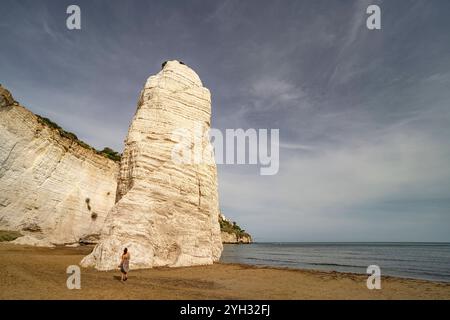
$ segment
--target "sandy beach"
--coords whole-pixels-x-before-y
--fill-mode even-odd
[[[368,290],[366,286],[366,276],[353,274],[270,268],[264,268],[247,265],[225,264],[220,263],[208,266],[177,268],[160,268],[132,271],[127,282],[121,282],[119,271],[103,272],[85,268],[81,268],[81,290],[69,290],[66,286],[67,275],[66,268],[70,265],[77,265],[83,257],[93,249],[89,246],[77,247],[39,248],[0,243],[0,266],[2,273],[0,284],[0,299],[450,299],[450,284],[417,280],[382,277],[382,290]]]

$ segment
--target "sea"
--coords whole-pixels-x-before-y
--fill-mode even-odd
[[[368,265],[377,265],[381,271],[381,275],[446,282],[450,282],[450,243],[255,243],[242,245],[225,244],[220,262],[235,263],[263,266],[286,267],[290,268],[367,274]]]

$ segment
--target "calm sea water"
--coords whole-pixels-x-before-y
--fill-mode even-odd
[[[369,265],[379,265],[382,275],[450,282],[450,243],[256,243],[248,245],[224,245],[224,250],[222,255],[221,262],[230,263],[239,263],[266,266],[288,267],[293,268],[356,273],[366,274],[366,270]]]

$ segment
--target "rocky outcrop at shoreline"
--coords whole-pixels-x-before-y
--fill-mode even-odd
[[[225,244],[248,244],[252,243],[252,239],[251,236],[247,235],[243,235],[241,236],[234,233],[231,233],[222,231],[221,233],[222,243]]]
[[[219,221],[221,229],[221,233],[222,243],[227,244],[249,244],[253,242],[251,235],[249,234],[238,225],[234,222],[228,219],[221,213],[219,216]]]

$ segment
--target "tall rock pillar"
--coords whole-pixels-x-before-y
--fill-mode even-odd
[[[82,260],[82,266],[92,266],[100,270],[108,270],[117,268],[122,250],[127,247],[131,255],[131,268],[147,268],[157,266],[186,266],[210,264],[219,259],[222,251],[220,228],[218,221],[219,212],[216,167],[212,156],[201,161],[186,163],[174,162],[173,155],[180,141],[176,137],[181,134],[191,142],[184,146],[192,150],[207,150],[211,148],[209,140],[201,137],[200,127],[209,129],[211,116],[211,98],[209,90],[203,86],[201,80],[194,71],[179,61],[169,61],[164,63],[161,71],[148,79],[139,99],[137,110],[129,129],[121,162],[116,195],[116,203],[108,215],[100,241],[91,253]]]

